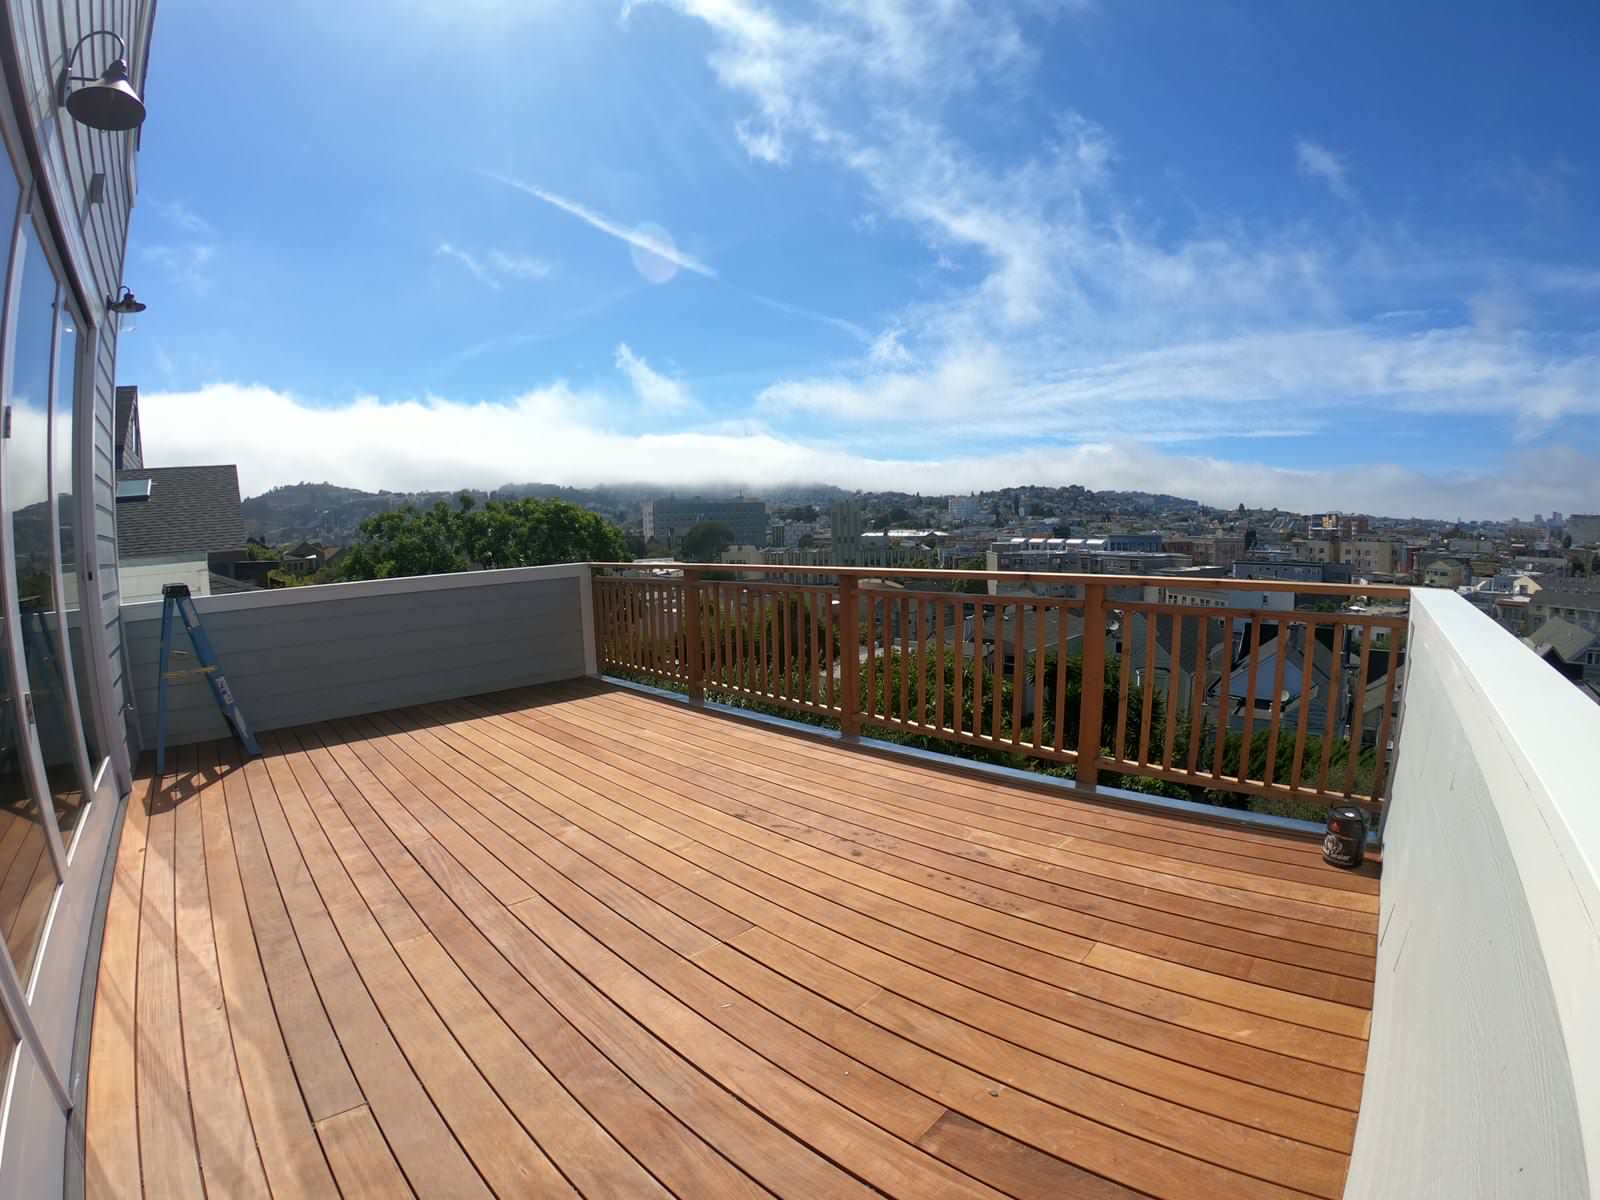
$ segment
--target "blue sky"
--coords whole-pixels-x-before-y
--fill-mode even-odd
[[[1600,106],[1600,11],[1583,1],[1525,12],[1495,3],[1293,5],[1025,0],[451,0],[233,5],[164,0],[157,21],[127,281],[150,306],[120,345],[119,381],[140,384],[151,462],[238,461],[246,493],[302,478],[405,489],[524,481],[782,484],[812,481],[937,492],[1027,482],[1174,491],[1212,501],[1474,517],[1600,507],[1600,164],[1591,119]]]

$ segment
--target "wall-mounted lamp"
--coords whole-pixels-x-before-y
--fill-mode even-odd
[[[138,301],[130,289],[125,286],[120,289],[116,297],[107,297],[107,307],[109,312],[121,315],[130,315],[145,311],[147,307],[143,302]]]
[[[117,132],[132,130],[141,125],[146,117],[146,107],[130,82],[125,43],[120,36],[110,31],[100,30],[83,35],[68,56],[58,86],[58,103],[64,104],[71,116],[84,125],[104,131]],[[88,40],[101,36],[113,38],[119,49],[119,56],[111,61],[99,77],[72,75],[71,70],[80,50]],[[73,82],[84,84],[75,91],[70,89]]]

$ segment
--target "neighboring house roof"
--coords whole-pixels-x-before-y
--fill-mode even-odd
[[[236,579],[213,571],[209,573],[210,591],[212,595],[258,590],[262,590],[258,585],[247,580]]]
[[[1544,622],[1536,631],[1523,640],[1537,653],[1543,655],[1548,651],[1556,654],[1563,662],[1572,663],[1579,661],[1600,635],[1576,625],[1560,617],[1552,617]]]
[[[118,480],[151,480],[149,499],[117,503],[118,554],[121,560],[192,553],[198,555],[244,545],[237,467],[230,465],[138,469],[118,472]]]
[[[1567,586],[1573,581],[1563,580],[1560,585],[1548,585],[1534,596],[1532,606],[1541,610],[1567,608],[1583,611],[1600,611],[1600,593],[1571,588]]]

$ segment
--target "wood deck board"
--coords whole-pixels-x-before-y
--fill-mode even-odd
[[[1376,880],[1322,867],[1314,842],[1050,794],[825,742],[585,681],[358,717],[263,736],[264,758],[243,764],[231,743],[183,749],[166,780],[140,780],[120,844],[98,978],[88,1086],[88,1192],[93,1196],[255,1195],[972,1196],[1338,1197],[1347,1164],[1368,1030]]]

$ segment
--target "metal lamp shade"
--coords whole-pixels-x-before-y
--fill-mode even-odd
[[[109,65],[99,80],[85,84],[70,93],[66,100],[66,106],[72,118],[87,126],[104,131],[119,132],[135,129],[143,123],[146,115],[145,105],[129,81],[128,66],[125,59],[118,58]]]

